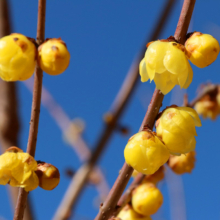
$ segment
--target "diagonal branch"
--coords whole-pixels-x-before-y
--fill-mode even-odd
[[[55,215],[53,219],[56,220],[61,220],[68,219],[71,215],[71,211],[75,204],[77,200],[87,181],[89,174],[90,174],[102,153],[110,138],[111,137],[117,123],[124,111],[137,85],[139,77],[139,63],[144,55],[146,49],[145,44],[141,52],[138,56],[133,63],[115,100],[110,110],[111,114],[112,114],[113,118],[110,123],[107,124],[100,135],[95,146],[96,146],[91,157],[88,162],[83,165],[77,172],[73,178]],[[173,5],[175,1],[173,0],[169,0],[160,17],[155,29],[152,34],[147,41],[148,42],[158,37],[162,30],[170,12]]]
[[[41,97],[42,84],[43,74],[42,70],[37,66],[36,65],[35,74],[34,87],[32,104],[31,117],[30,125],[28,142],[27,147],[27,153],[34,157],[36,148],[37,137],[39,120],[40,109]],[[45,29],[45,22],[46,4],[46,0],[39,0],[38,7],[38,14],[37,35],[37,44],[39,45],[44,41]],[[24,189],[20,188],[17,203],[13,220],[22,220],[23,218],[25,208],[28,194]]]
[[[9,147],[18,145],[18,136],[20,125],[17,109],[18,109],[17,102],[16,90],[17,90],[15,82],[7,82],[0,80],[0,143],[1,151],[4,152]],[[4,36],[9,35],[11,31],[9,8],[8,2],[5,0],[0,0],[0,38]],[[12,200],[13,207],[15,207],[18,194],[18,188],[15,188],[8,185],[8,189]],[[34,219],[30,207],[30,199],[29,201],[24,216],[24,220],[29,220]]]
[[[117,203],[125,188],[128,182],[133,171],[133,168],[129,166],[125,163],[108,196],[105,202],[100,208],[99,212],[95,219],[96,220],[106,220],[110,218],[113,214],[117,214],[118,210],[117,207]],[[192,14],[195,2],[195,0],[184,0],[184,2],[176,30],[174,37],[180,41],[183,45],[188,28]],[[162,104],[163,99],[164,95],[158,90],[156,88],[152,98],[144,119],[141,126],[140,130],[143,130],[145,126],[146,126],[152,129],[158,112]],[[126,194],[122,198],[119,203],[120,206],[123,206],[126,202],[130,200],[131,192],[135,185],[141,182],[144,176],[143,174],[139,174],[129,188]]]

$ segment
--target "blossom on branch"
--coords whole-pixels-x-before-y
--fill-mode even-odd
[[[187,54],[191,62],[195,65],[200,68],[204,68],[204,67],[208,66],[216,60],[219,53],[219,44],[217,40],[212,36],[208,34],[204,34],[200,32],[194,32],[187,40],[185,43],[186,51],[187,49]]]
[[[175,42],[162,41],[158,40],[159,41],[152,42],[148,47],[144,59],[140,63],[139,70],[140,68],[141,81],[144,82],[148,81],[150,78],[150,81],[154,80],[157,89],[161,90],[164,95],[171,91],[175,85],[180,85],[180,87],[186,89],[191,84],[193,76],[193,72],[186,55],[185,47],[182,45]]]
[[[27,153],[25,153],[20,149],[16,147],[10,147],[5,153],[0,156],[0,185],[4,185],[8,184],[15,187],[21,187],[25,189],[26,191],[30,191],[33,190],[38,187],[39,183],[38,177],[37,176],[34,171],[37,169],[37,163],[34,158]]]
[[[197,113],[194,109],[187,107],[183,107],[171,106],[173,107],[169,107],[163,111],[159,118],[156,122],[156,131],[158,136],[162,138],[163,141],[166,145],[171,154],[178,155],[187,153],[194,150],[196,145],[196,141],[194,136],[197,136],[195,126],[199,127],[201,126],[201,122],[199,117]]]
[[[136,170],[144,174],[152,174],[156,172],[164,163],[166,163],[169,158],[169,152],[166,146],[165,145],[156,134],[156,133],[149,130],[147,131],[142,131],[132,136],[129,140],[125,148],[124,153],[125,159],[127,164],[131,166]]]
[[[25,80],[29,78],[33,75],[36,64],[36,48],[34,44],[30,39],[25,36],[21,34],[15,34],[17,33],[6,36],[0,39],[0,76],[2,79],[6,81],[10,81]]]

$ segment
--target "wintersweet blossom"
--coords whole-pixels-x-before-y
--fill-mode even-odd
[[[134,168],[135,170],[144,174],[152,174],[156,172],[164,163],[166,163],[169,158],[169,152],[167,148],[163,142],[157,137],[156,133],[149,130],[147,131],[142,131],[132,136],[129,140],[125,148],[124,153],[126,163]]]
[[[141,81],[144,82],[148,81],[150,78],[150,81],[154,80],[157,89],[161,90],[164,95],[171,91],[175,85],[180,85],[180,87],[186,89],[191,84],[193,76],[193,72],[186,55],[184,46],[175,42],[162,41],[158,40],[159,41],[155,41],[148,46],[147,50],[143,59],[140,63],[139,70],[140,68]]]
[[[4,185],[8,184],[15,187],[21,187],[25,189],[26,191],[30,191],[33,190],[38,187],[39,183],[38,177],[37,176],[34,171],[37,169],[37,163],[34,158],[27,153],[25,153],[20,149],[16,147],[11,147],[5,153],[0,156],[0,185]]]
[[[158,136],[162,138],[163,141],[166,145],[171,154],[175,154],[178,155],[187,153],[194,150],[196,145],[196,141],[194,136],[197,136],[195,126],[199,127],[201,126],[201,122],[199,117],[197,113],[194,109],[187,107],[180,107],[174,106],[168,108],[163,111],[160,117],[156,122],[156,131]]]

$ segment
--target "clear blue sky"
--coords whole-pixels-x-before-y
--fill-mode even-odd
[[[146,0],[95,0],[91,1],[87,0],[48,0],[47,4],[46,27],[46,38],[53,37],[61,37],[66,43],[71,55],[71,61],[68,69],[64,74],[57,76],[50,76],[44,73],[43,84],[63,108],[70,118],[81,117],[86,123],[84,138],[92,149],[98,135],[103,128],[102,116],[110,107],[112,102],[120,87],[132,61],[138,53],[146,38],[150,33],[166,0],[158,0],[154,1]],[[191,175],[185,174],[182,179],[184,187],[187,220],[220,219],[220,175],[219,171],[220,167],[219,158],[220,151],[219,144],[219,117],[216,121],[202,120],[203,127],[197,129],[198,134],[197,141],[197,160],[196,167]],[[65,175],[65,168],[70,167],[77,169],[81,164],[73,150],[63,140],[63,135],[46,109],[42,107],[40,118],[39,131],[36,155],[36,159],[46,161],[53,164],[59,168],[61,175],[61,181],[58,187],[51,192],[45,191],[40,188],[30,193],[37,220],[50,220],[54,214],[70,181]],[[212,34],[220,41],[220,2],[216,0],[201,0],[196,2],[191,29]],[[37,21],[37,1],[11,0],[11,9],[13,32],[21,33],[30,37],[35,37]],[[147,82],[139,85],[128,108],[122,118],[121,123],[130,126],[131,135],[137,132],[149,102],[154,89],[154,83]],[[114,183],[120,169],[124,163],[123,150],[129,136],[122,136],[115,132],[99,163],[104,173],[110,186]],[[20,135],[20,147],[26,149],[28,135],[32,96],[23,83],[18,82],[19,112],[22,123],[22,129]],[[195,97],[197,88],[201,83],[208,82],[220,83],[220,56],[215,63],[203,70],[193,66],[194,78],[188,90],[190,100]],[[98,195],[94,187],[88,186],[77,204],[75,220],[93,220],[99,208],[94,204],[94,200]],[[164,203],[159,213],[153,216],[153,220],[176,220],[181,218],[171,219],[169,188],[176,189],[175,184],[181,185],[181,179],[168,172],[166,180],[161,186],[164,197]],[[182,1],[177,1],[161,38],[166,38],[174,33],[181,8]],[[5,186],[0,186],[0,216],[8,220],[12,219],[11,211]],[[171,93],[166,96],[163,105],[164,107],[171,104],[181,104],[183,92],[176,88],[175,93]],[[180,194],[176,192],[174,200],[179,198]]]

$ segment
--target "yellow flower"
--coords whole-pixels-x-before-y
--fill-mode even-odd
[[[59,39],[54,38],[48,40],[41,45],[38,49],[38,61],[39,65],[43,71],[51,75],[56,75],[60,74],[66,70],[69,64],[70,59],[70,55],[68,51],[65,43],[59,38]]]
[[[21,34],[11,34],[0,39],[0,76],[2,79],[6,81],[10,81],[25,80],[31,77],[34,72],[35,67],[36,63],[36,48],[34,44],[25,36]]]
[[[163,196],[159,189],[153,184],[151,183],[140,184],[133,192],[132,195],[132,204],[133,208],[136,212],[145,216],[155,214],[161,206],[163,202]]]
[[[206,119],[207,118],[212,118],[210,119],[215,120],[216,118],[220,113],[220,104],[218,100],[220,96],[220,94],[214,95],[215,96],[209,95],[204,96],[201,100],[200,100],[196,103],[194,107],[198,114],[201,115],[202,115],[202,117]]]
[[[209,65],[215,61],[219,53],[219,44],[217,40],[212,36],[208,34],[203,34],[200,32],[194,32],[187,40],[185,44],[186,50],[187,50],[190,61],[195,65],[200,68],[203,68]]]
[[[37,176],[34,171],[37,169],[37,163],[32,156],[31,156],[27,153],[21,152],[23,151],[16,147],[11,147],[10,149],[0,156],[0,184],[3,185],[9,184],[12,186],[20,187],[25,188],[26,191],[30,191],[34,189],[39,185],[39,181]]]
[[[149,130],[147,131],[143,131],[136,134],[131,137],[128,142],[125,148],[124,153],[125,159],[127,164],[131,166],[136,170],[144,174],[152,174],[156,172],[160,167],[162,165],[167,162],[167,161],[169,157],[169,152],[166,147],[163,143],[156,135],[157,134]]]
[[[175,155],[184,154],[194,150],[195,149],[196,141],[194,136],[197,136],[195,126],[201,127],[201,122],[198,115],[194,109],[187,107],[170,107],[163,111],[159,119],[157,120],[156,125],[156,129],[157,135],[161,137],[163,141],[166,145],[171,154],[177,154]]]
[[[58,169],[54,166],[50,164],[44,162],[40,162],[39,164],[38,162],[37,170],[35,171],[39,179],[39,186],[44,189],[47,190],[52,190],[59,184],[60,180],[60,174]]]
[[[117,217],[123,220],[152,220],[150,216],[144,216],[139,214],[134,211],[130,205],[126,205],[120,212]]]
[[[176,156],[172,155],[169,160],[168,163],[169,167],[177,174],[191,173],[191,172],[194,168],[196,159],[195,158],[195,151],[192,151],[186,154],[183,154],[179,156]]]
[[[171,91],[175,85],[180,85],[180,87],[186,89],[191,84],[193,76],[193,72],[186,55],[184,46],[175,42],[169,42],[155,41],[148,46],[144,59],[140,63],[139,70],[140,68],[141,81],[144,82],[150,80],[150,81],[154,80],[157,89],[161,90],[164,95]]]

